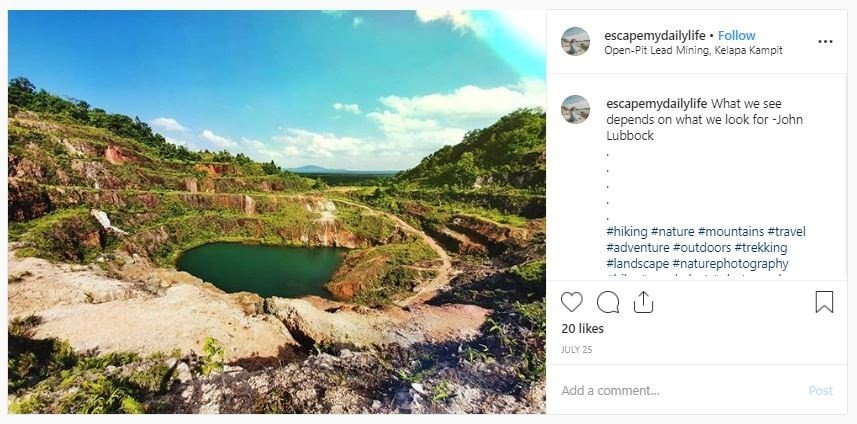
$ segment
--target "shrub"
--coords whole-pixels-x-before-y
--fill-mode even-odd
[[[202,350],[203,356],[201,357],[200,372],[204,375],[208,375],[214,372],[222,372],[224,365],[224,352],[222,346],[219,341],[211,337],[206,337]]]

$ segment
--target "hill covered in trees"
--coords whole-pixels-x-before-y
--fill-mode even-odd
[[[463,188],[471,188],[485,186],[495,186],[538,191],[543,192],[545,187],[545,154],[546,142],[545,115],[543,111],[534,109],[520,109],[505,116],[489,127],[468,132],[460,143],[452,146],[446,146],[425,158],[415,167],[400,174],[397,179],[401,183],[423,186],[445,186]]]
[[[137,142],[137,149],[156,160],[191,163],[199,162],[208,163],[229,163],[245,168],[245,174],[268,175],[277,175],[281,174],[298,179],[295,175],[283,170],[273,162],[258,163],[241,153],[234,155],[225,150],[211,152],[207,150],[195,151],[169,142],[161,135],[154,132],[148,124],[136,117],[132,118],[123,114],[109,113],[102,109],[93,107],[86,101],[58,96],[43,89],[37,90],[36,86],[26,78],[20,77],[11,80],[8,87],[9,109],[9,117],[14,116],[21,111],[35,112],[47,119],[69,124],[106,130],[110,134]]]

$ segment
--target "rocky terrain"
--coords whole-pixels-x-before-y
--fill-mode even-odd
[[[251,358],[268,360],[275,364],[279,358],[294,357],[299,349],[298,344],[280,322],[262,312],[263,301],[259,296],[249,293],[227,294],[184,272],[165,270],[154,272],[131,265],[123,280],[109,275],[98,267],[58,264],[35,258],[18,258],[10,251],[9,272],[15,281],[9,284],[9,318],[34,315],[39,316],[42,322],[31,334],[40,338],[58,338],[66,340],[79,351],[130,352],[150,354],[178,349],[187,352],[200,349],[206,337],[214,337],[226,346],[224,360],[231,361]]]
[[[325,189],[312,181],[229,152],[193,152],[170,145],[143,123],[45,93],[12,92],[9,121],[9,214],[8,291],[10,407],[13,412],[306,412],[310,413],[541,412],[544,407],[544,247],[543,188],[527,188],[542,175],[511,163],[514,178],[494,194],[478,188],[500,178],[474,167],[474,178],[458,172],[460,156],[481,151],[482,138],[466,139],[457,150],[433,156],[386,187]],[[175,268],[175,259],[187,249],[217,240],[292,246],[334,246],[350,249],[327,287],[336,300],[265,298],[249,292],[229,293]],[[513,130],[544,164],[543,114],[524,110],[500,121],[497,131]],[[460,179],[448,193],[437,187],[448,174]]]

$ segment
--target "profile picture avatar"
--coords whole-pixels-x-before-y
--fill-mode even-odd
[[[561,45],[564,51],[570,55],[575,56],[581,55],[587,51],[590,45],[590,38],[587,32],[581,28],[577,27],[571,27],[564,32],[561,39]]]
[[[579,95],[573,95],[566,98],[563,102],[561,108],[561,112],[564,119],[570,123],[577,124],[584,122],[588,117],[590,113],[590,105],[586,99]]]

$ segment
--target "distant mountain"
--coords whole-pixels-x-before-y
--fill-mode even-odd
[[[333,169],[315,165],[307,165],[299,167],[286,169],[289,171],[298,174],[339,174],[362,175],[395,175],[398,171],[383,170],[375,171],[371,170],[367,171],[363,170]]]

